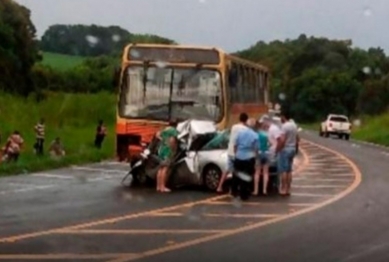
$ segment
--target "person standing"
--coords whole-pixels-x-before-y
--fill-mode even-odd
[[[234,148],[235,157],[234,162],[234,172],[241,172],[248,176],[253,177],[255,172],[255,168],[256,160],[258,156],[258,134],[254,131],[256,120],[254,119],[249,119],[247,122],[247,127],[249,128],[242,129],[239,131],[235,139]],[[231,189],[232,196],[237,197],[239,193],[242,200],[246,200],[249,196],[251,192],[247,190],[249,190],[249,182],[237,177],[237,173],[235,173],[233,177]]]
[[[170,189],[166,187],[167,179],[168,172],[174,158],[178,143],[177,139],[178,133],[177,128],[176,130],[177,125],[177,121],[172,121],[168,124],[170,125],[160,132],[157,133],[157,138],[161,139],[161,145],[158,151],[158,155],[161,161],[157,175],[157,179],[156,188],[157,192],[167,193],[171,191]]]
[[[239,123],[236,124],[232,126],[229,138],[229,142],[228,147],[227,171],[223,173],[220,179],[219,184],[217,188],[217,192],[220,193],[223,191],[223,184],[227,177],[229,173],[232,173],[233,169],[233,165],[234,157],[235,153],[234,152],[235,140],[238,132],[248,127],[246,126],[248,119],[248,115],[245,113],[241,113],[239,117]]]
[[[95,147],[100,149],[102,146],[102,144],[107,133],[106,128],[103,122],[103,120],[99,120],[96,130],[95,140],[94,145],[95,143]]]
[[[278,168],[281,175],[280,195],[290,195],[291,191],[293,161],[296,154],[296,147],[298,147],[299,139],[298,133],[298,129],[296,125],[293,121],[290,121],[290,117],[288,113],[282,113],[281,117],[282,125],[282,145],[278,147],[279,156],[278,161]]]
[[[269,155],[269,161],[273,160],[277,160],[277,164],[278,162],[279,154],[278,156],[279,149],[282,145],[282,132],[281,127],[277,124],[275,120],[265,115],[264,120],[269,126],[268,131],[268,137],[270,145],[269,149],[268,153],[269,151],[268,157]],[[277,185],[279,193],[281,194],[280,187],[281,176],[280,173],[277,179]]]
[[[262,174],[263,178],[263,187],[262,191],[264,195],[267,195],[267,191],[269,179],[269,144],[270,146],[268,135],[269,124],[262,120],[258,120],[259,128],[258,132],[259,148],[259,156],[257,160],[256,170],[254,180],[254,188],[253,195],[258,195],[260,175]]]
[[[34,128],[36,136],[35,150],[37,155],[43,155],[44,148],[45,134],[45,121],[42,117],[39,122],[36,124]]]

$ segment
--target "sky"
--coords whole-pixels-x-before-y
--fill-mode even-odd
[[[261,40],[268,42],[276,39],[283,40],[287,38],[293,39],[304,33],[309,36],[327,37],[333,39],[351,39],[354,45],[362,48],[375,47],[382,47],[389,54],[389,36],[387,28],[389,21],[389,0],[384,0],[15,0],[19,3],[29,8],[32,13],[32,19],[38,31],[39,38],[49,26],[55,24],[95,24],[104,26],[118,25],[134,33],[146,33],[155,34],[173,39],[182,44],[189,44],[213,46],[221,47],[229,52],[245,49]]]

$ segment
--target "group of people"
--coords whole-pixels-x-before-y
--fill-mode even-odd
[[[277,170],[280,175],[278,189],[278,193],[283,196],[290,195],[291,191],[293,161],[298,149],[299,139],[297,126],[287,113],[281,114],[281,125],[277,125],[270,116],[265,116],[258,120],[253,118],[249,118],[246,113],[241,113],[239,119],[240,122],[231,127],[228,149],[228,170],[222,176],[216,192],[223,192],[223,184],[229,174],[236,170],[252,176],[254,181],[254,188],[252,195],[258,195],[259,191],[259,184],[260,176],[263,175],[263,183],[262,194],[267,195],[268,184],[269,180],[269,166],[271,159],[276,159],[277,163]],[[233,196],[237,196],[239,192],[239,182],[234,175],[230,192]]]
[[[6,139],[5,144],[0,151],[0,162],[18,162],[19,156],[24,144],[24,139],[19,131],[16,130]],[[36,155],[41,156],[44,154],[45,132],[45,121],[42,117],[34,127],[34,129],[36,140],[33,146],[34,151]],[[60,137],[56,137],[51,143],[48,151],[51,157],[56,158],[65,157],[66,153]],[[97,125],[95,139],[94,144],[96,148],[101,148],[105,137],[107,133],[106,128],[102,120],[100,120]]]
[[[263,183],[262,194],[267,195],[269,179],[269,169],[271,159],[276,159],[277,163],[277,169],[280,175],[279,184],[279,195],[288,195],[291,193],[292,173],[293,161],[298,149],[299,138],[296,124],[290,118],[288,114],[284,113],[281,116],[281,125],[276,124],[271,117],[265,116],[258,120],[253,118],[249,118],[246,113],[240,113],[239,122],[233,126],[230,131],[228,150],[228,170],[221,177],[217,190],[219,193],[223,191],[223,184],[229,173],[233,173],[234,170],[239,170],[252,176],[254,183],[253,195],[259,195],[259,186],[260,176],[263,175]],[[176,121],[172,121],[166,128],[157,133],[157,137],[162,141],[161,145],[158,150],[158,155],[161,161],[157,175],[156,191],[160,192],[170,192],[171,190],[166,187],[169,167],[176,153],[178,142],[177,138],[178,134]],[[231,194],[236,197],[239,192],[239,183],[234,178],[231,187]]]

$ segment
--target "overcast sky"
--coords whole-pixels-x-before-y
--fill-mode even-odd
[[[301,33],[311,35],[342,39],[352,39],[354,44],[361,47],[380,46],[389,53],[389,35],[387,27],[389,23],[389,0],[15,0],[29,8],[32,12],[32,19],[38,30],[38,37],[52,24],[79,24],[118,25],[132,32],[139,33],[151,33],[174,39],[180,43],[210,45],[218,46],[230,51],[246,48],[260,40],[268,41],[276,39],[296,38]]]

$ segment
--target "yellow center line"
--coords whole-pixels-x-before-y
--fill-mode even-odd
[[[166,212],[181,208],[190,207],[200,204],[206,203],[211,201],[220,200],[227,197],[227,195],[218,196],[209,198],[202,200],[189,202],[182,204],[152,210],[143,212],[105,219],[90,222],[76,225],[53,229],[42,231],[40,231],[24,234],[2,238],[0,238],[0,243],[12,242],[44,236],[48,235],[52,235],[65,230],[74,230],[81,229],[108,224],[111,224],[126,220],[142,217],[149,216],[159,212]]]
[[[312,142],[308,142],[319,148],[328,152],[332,153],[349,164],[352,169],[355,176],[354,182],[342,192],[336,195],[332,195],[332,197],[322,202],[289,214],[278,216],[274,218],[234,229],[229,230],[223,233],[217,234],[212,235],[192,240],[171,245],[167,247],[163,247],[147,251],[142,253],[140,257],[135,258],[123,256],[113,260],[107,262],[126,262],[138,259],[139,258],[145,258],[172,251],[179,249],[185,248],[200,244],[205,243],[226,237],[242,233],[269,225],[299,216],[307,213],[312,212],[337,201],[342,198],[346,196],[355,190],[360,184],[362,180],[362,175],[360,171],[357,166],[353,162],[343,155],[333,150],[317,144]],[[292,196],[297,195],[293,193]]]
[[[172,229],[163,230],[139,229],[135,230],[127,229],[120,229],[116,230],[106,229],[101,229],[94,230],[96,229],[92,229],[88,230],[70,230],[58,232],[61,234],[120,234],[118,235],[124,234],[122,235],[131,234],[142,235],[142,234],[146,235],[151,234],[207,234],[222,233],[226,231],[226,230],[208,230],[176,229],[178,230]]]

